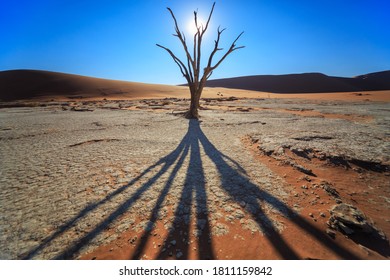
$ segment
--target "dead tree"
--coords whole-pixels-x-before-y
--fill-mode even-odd
[[[169,49],[161,45],[157,44],[157,46],[166,50],[178,66],[182,74],[185,78],[189,87],[191,96],[190,108],[186,115],[187,118],[198,118],[199,116],[198,112],[200,99],[202,92],[207,80],[212,74],[215,69],[224,61],[227,56],[237,49],[244,48],[244,46],[236,46],[236,42],[244,32],[242,32],[238,35],[224,55],[213,65],[213,61],[215,54],[223,49],[219,47],[221,35],[225,29],[221,29],[218,26],[217,33],[217,38],[215,41],[214,48],[209,56],[207,64],[203,69],[203,73],[201,75],[201,49],[203,37],[208,28],[214,9],[215,3],[213,4],[205,26],[198,23],[197,11],[194,11],[194,19],[196,31],[193,37],[193,52],[191,54],[187,44],[185,35],[179,28],[175,15],[170,8],[167,8],[173,19],[175,27],[175,34],[172,35],[179,39],[185,51],[187,62],[186,64],[181,60]]]

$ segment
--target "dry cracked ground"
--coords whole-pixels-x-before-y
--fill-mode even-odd
[[[0,109],[0,259],[388,259],[390,254],[388,237],[390,233],[390,192],[389,167],[390,107],[388,103],[289,100],[220,98],[202,100],[201,121],[183,119],[180,114],[188,105],[188,100],[173,99],[133,101],[85,101],[30,103],[7,105]]]

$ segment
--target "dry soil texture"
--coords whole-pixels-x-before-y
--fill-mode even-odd
[[[390,233],[389,134],[390,128],[389,103],[377,102],[308,101],[296,99],[207,99],[202,101],[201,121],[186,120],[177,113],[188,107],[188,100],[172,100],[55,102],[34,103],[32,107],[0,108],[0,259],[7,259],[225,259],[388,259],[390,254],[388,238]],[[365,224],[364,228],[343,220],[330,211],[336,204],[349,205],[362,216],[359,221]]]

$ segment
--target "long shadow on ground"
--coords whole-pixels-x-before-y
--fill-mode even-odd
[[[186,239],[190,236],[190,226],[191,220],[195,219],[196,223],[195,229],[198,236],[198,259],[215,259],[215,254],[213,250],[205,174],[203,167],[201,155],[201,149],[214,164],[220,178],[220,187],[231,200],[245,206],[245,210],[261,229],[283,259],[299,259],[298,255],[290,245],[286,243],[280,234],[274,222],[263,210],[266,205],[274,209],[281,215],[286,217],[340,257],[344,259],[356,259],[357,256],[335,243],[324,233],[299,216],[282,201],[253,183],[248,178],[245,171],[237,162],[220,152],[208,139],[201,129],[199,121],[190,119],[188,130],[176,149],[146,169],[138,176],[106,197],[102,200],[83,209],[78,215],[71,219],[34,249],[25,255],[25,259],[31,259],[66,231],[75,226],[79,220],[131,187],[149,173],[157,171],[153,176],[144,183],[124,202],[94,228],[57,255],[54,259],[72,259],[95,237],[126,212],[130,211],[135,202],[147,191],[152,188],[163,175],[171,170],[169,175],[150,214],[148,223],[135,251],[131,258],[138,259],[143,255],[150,236],[150,231],[156,225],[159,213],[167,196],[170,192],[174,181],[188,155],[189,163],[183,187],[174,214],[172,225],[157,258],[164,259],[168,257],[168,253],[161,250],[180,233],[181,238],[176,239],[182,243],[176,245],[181,248],[181,258],[187,259],[189,255],[189,245]],[[192,218],[192,206],[197,210]]]

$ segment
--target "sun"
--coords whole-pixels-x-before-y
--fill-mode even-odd
[[[197,30],[193,16],[187,23],[186,30],[191,36],[195,34],[197,31]],[[197,18],[198,24],[198,28],[199,26],[202,30],[202,25],[204,28],[205,24],[205,22],[198,14],[198,20]]]

